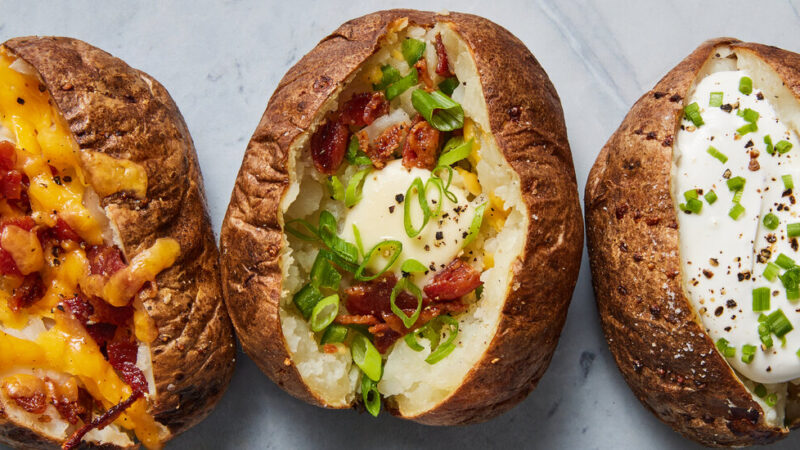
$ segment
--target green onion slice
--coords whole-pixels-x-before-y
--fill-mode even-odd
[[[352,165],[361,166],[368,166],[373,164],[370,159],[360,148],[360,143],[356,134],[353,134],[350,139],[345,157],[348,162]]]
[[[452,182],[453,175],[453,171],[452,167],[448,166],[436,166],[432,171],[433,175],[443,180],[443,178],[437,174],[442,170],[446,170],[448,173],[448,177],[446,182],[444,185],[444,195],[452,202],[457,204],[458,200],[454,193],[452,193],[449,189]]]
[[[406,328],[411,328],[417,320],[420,314],[422,307],[422,291],[407,278],[401,278],[395,285],[390,296],[390,304],[392,312],[400,318]],[[407,291],[414,295],[417,300],[417,306],[414,312],[411,316],[407,316],[404,311],[399,308],[396,304],[396,298],[402,291]]]
[[[338,290],[341,280],[341,275],[331,263],[335,259],[329,251],[325,250],[320,250],[317,255],[313,264],[310,275],[311,283],[318,288],[326,288],[334,290]]]
[[[752,123],[756,123],[760,117],[760,114],[756,111],[749,108],[745,108],[742,117],[743,117],[745,121]]]
[[[455,348],[455,343],[459,330],[459,325],[458,321],[447,315],[437,316],[436,319],[449,327],[448,336],[445,342],[439,344],[436,348],[425,360],[428,363],[432,365],[440,361],[451,353]]]
[[[703,126],[704,122],[699,111],[699,106],[695,101],[684,108],[684,112],[687,119],[693,122],[696,127]]]
[[[337,343],[344,342],[347,336],[349,330],[347,326],[335,324],[330,324],[323,334],[320,341],[321,344]]]
[[[463,239],[462,247],[465,247],[474,241],[480,229],[482,222],[485,209],[487,205],[487,202],[484,202],[476,208],[474,216],[470,226],[468,235]]]
[[[771,155],[774,154],[774,149],[772,141],[770,135],[765,135],[763,140],[767,147],[766,148],[766,152]]]
[[[450,138],[443,148],[442,153],[437,163],[437,166],[449,166],[468,157],[472,150],[473,138],[465,142],[462,136]]]
[[[774,345],[770,332],[768,325],[765,323],[760,323],[758,327],[758,332],[760,340],[766,348],[770,348]]]
[[[361,380],[361,385],[362,397],[365,408],[369,413],[375,417],[379,415],[381,408],[381,401],[380,394],[377,387],[377,382],[371,379],[367,376],[362,375]]]
[[[410,67],[414,65],[422,56],[426,47],[425,42],[416,39],[410,38],[406,38],[402,43],[402,54],[405,60]]]
[[[739,86],[739,91],[745,95],[749,95],[752,91],[753,90],[752,85],[752,79],[748,77],[745,76],[740,79]]]
[[[709,106],[715,107],[719,107],[722,106],[723,102],[723,92],[710,92]]]
[[[302,287],[293,297],[293,302],[306,320],[308,320],[311,315],[314,308],[322,298],[322,295],[318,288],[309,283]]]
[[[743,196],[743,189],[741,189],[736,191],[735,191],[734,195],[732,199],[733,203],[740,203],[741,200]]]
[[[772,333],[774,333],[777,337],[781,338],[789,332],[793,330],[793,326],[780,308],[767,316],[766,323]]]
[[[362,191],[365,178],[370,172],[372,168],[366,168],[355,173],[348,182],[344,195],[344,200],[345,204],[348,208],[356,205],[362,199]]]
[[[724,338],[719,338],[716,342],[716,346],[719,351],[726,357],[734,357],[736,353],[736,348],[728,345],[730,343]]]
[[[725,163],[727,162],[728,158],[725,154],[721,153],[719,150],[712,146],[709,146],[706,152],[724,164]]]
[[[753,361],[756,351],[757,347],[753,345],[746,344],[742,346],[742,355],[741,359],[743,363],[749,364]]]
[[[781,154],[783,154],[789,151],[790,151],[793,146],[791,143],[785,140],[782,140],[775,144],[775,150],[776,150]]]
[[[339,310],[339,296],[336,294],[321,299],[313,308],[309,321],[312,331],[317,332],[324,330],[327,326],[331,324],[337,315]]]
[[[760,398],[764,398],[767,394],[767,390],[765,386],[760,383],[756,385],[754,389],[754,393]]]
[[[772,213],[769,213],[765,215],[763,219],[763,223],[766,228],[770,230],[775,230],[779,225],[779,219],[776,215]]]
[[[793,178],[791,174],[781,176],[785,189],[793,189],[794,185],[793,184]]]
[[[427,193],[429,186],[433,185],[438,190],[438,196],[436,200],[432,201],[435,206],[431,211],[431,217],[438,217],[442,213],[443,207],[443,201],[446,197],[444,191],[444,187],[442,179],[437,177],[430,177],[426,182],[424,187],[425,189],[425,197],[427,200]]]
[[[338,201],[344,201],[344,187],[343,185],[337,176],[333,175],[333,176],[328,177],[328,190],[329,188],[331,198]]]
[[[728,187],[730,191],[737,191],[743,189],[746,183],[746,179],[740,176],[739,176],[728,179],[726,182]]]
[[[337,234],[337,225],[335,217],[329,211],[321,211],[319,221],[319,235],[325,245],[330,249],[333,261],[342,268],[350,272],[354,272],[358,266],[358,248],[354,245],[340,238]]]
[[[753,311],[764,311],[770,309],[770,289],[767,287],[760,287],[758,288],[754,288],[752,292],[752,305]]]
[[[359,253],[363,258],[364,254],[364,250],[363,243],[361,237],[360,231],[356,225],[355,222],[352,226],[354,236]]]
[[[362,371],[368,377],[375,382],[380,381],[383,372],[381,355],[369,339],[363,334],[359,333],[355,333],[351,345],[351,355],[354,362]]]
[[[407,334],[404,339],[407,345],[413,350],[417,352],[424,350],[424,346],[420,345],[417,339],[417,334],[421,330],[417,330]]]
[[[310,242],[314,242],[320,240],[318,229],[312,225],[307,221],[303,219],[294,219],[285,223],[284,230],[299,239]],[[306,228],[309,233],[304,233],[294,227],[294,224],[299,224]]]
[[[416,69],[412,69],[409,74],[397,81],[393,83],[386,88],[386,96],[387,100],[392,100],[404,92],[418,83],[418,77]]]
[[[742,215],[745,211],[745,208],[738,203],[735,203],[729,212],[729,216],[735,220],[738,220]]]
[[[412,94],[412,104],[417,111],[436,129],[440,131],[451,131],[462,128],[464,123],[464,112],[462,106],[440,91],[436,91],[429,93],[422,89],[417,89]]]
[[[777,395],[775,392],[771,392],[773,393],[768,394],[765,400],[765,402],[768,406],[773,407],[777,404]]]
[[[683,211],[685,211],[697,214],[701,212],[703,206],[701,201],[696,199],[688,199],[687,203],[679,205]]]
[[[378,84],[373,84],[373,90],[378,91],[386,89],[388,86],[397,81],[401,78],[401,74],[397,69],[392,66],[388,64],[381,66],[382,76],[381,80]]]
[[[751,132],[754,132],[758,130],[758,127],[756,123],[747,123],[741,127],[736,130],[736,133],[740,135],[741,136],[745,135]]]
[[[795,261],[790,257],[783,253],[780,253],[776,259],[775,264],[784,269],[790,269],[795,266]]]
[[[687,201],[693,199],[698,199],[698,193],[696,189],[692,189],[687,191],[683,194],[685,198]]]
[[[780,274],[780,267],[775,264],[769,261],[766,265],[764,270],[762,274],[767,281],[775,281],[776,277]]]
[[[428,270],[428,268],[422,264],[422,263],[415,259],[410,258],[403,262],[401,267],[401,271],[407,273],[419,273],[424,272]]]
[[[401,242],[396,240],[385,240],[372,247],[366,254],[364,259],[355,272],[353,277],[358,281],[370,281],[375,279],[384,274],[395,262],[399,257],[402,251],[403,246]],[[364,272],[368,264],[376,253],[381,253],[387,249],[391,251],[388,257],[389,261],[387,263],[380,271],[373,275],[369,276],[365,275]]]
[[[432,214],[428,205],[425,195],[425,189],[421,180],[418,176],[409,187],[405,195],[404,208],[404,227],[408,237],[412,238],[417,236],[427,224]],[[423,221],[418,229],[413,227],[411,215],[411,195],[416,188],[419,205],[423,213]]]
[[[800,236],[800,223],[789,223],[791,224],[787,224],[787,236],[790,238],[796,237]]]
[[[458,79],[455,77],[450,77],[439,83],[438,88],[446,95],[451,96],[455,89],[458,87],[459,83]]]
[[[712,190],[709,190],[704,196],[706,202],[710,205],[714,203],[715,203],[718,198],[717,194]]]

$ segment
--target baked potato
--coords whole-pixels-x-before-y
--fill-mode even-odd
[[[581,262],[582,224],[572,160],[558,95],[540,65],[522,43],[501,26],[469,14],[392,10],[373,13],[345,23],[293,66],[279,84],[247,148],[220,235],[223,288],[230,316],[245,351],[275,383],[297,398],[325,408],[363,408],[377,416],[383,401],[394,415],[426,424],[445,425],[481,422],[503,413],[526,397],[546,370],[560,334]]]
[[[708,446],[738,446],[767,443],[781,438],[800,423],[800,311],[797,304],[800,269],[796,265],[799,232],[794,179],[800,181],[798,133],[800,122],[800,55],[774,47],[724,37],[703,43],[636,103],[601,152],[590,173],[585,198],[588,243],[594,289],[605,335],[621,372],[641,402],[657,416],[685,436]]]
[[[232,328],[222,300],[218,270],[218,254],[205,205],[205,196],[194,147],[183,118],[164,87],[149,76],[85,42],[62,37],[27,37],[7,40],[0,49],[0,276],[0,443],[26,448],[85,447],[122,448],[159,448],[163,442],[203,419],[221,396],[231,378],[235,351]]]

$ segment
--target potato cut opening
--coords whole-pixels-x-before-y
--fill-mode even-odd
[[[685,100],[685,113],[677,128],[673,156],[671,190],[678,216],[684,290],[697,314],[697,319],[715,343],[718,350],[764,410],[766,421],[775,427],[793,423],[798,417],[800,373],[800,317],[795,304],[799,297],[800,270],[794,262],[800,260],[797,241],[800,232],[794,183],[800,183],[800,104],[774,69],[749,49],[720,46],[699,72]]]
[[[289,161],[290,185],[281,203],[283,224],[302,219],[316,226],[321,210],[330,211],[337,220],[339,234],[353,236],[352,231],[343,229],[351,208],[331,196],[330,179],[315,168],[309,150],[311,136],[324,121],[327,113],[336,110],[355,94],[371,90],[389,66],[403,76],[413,70],[403,56],[403,43],[409,39],[425,42],[422,56],[427,62],[426,75],[435,87],[446,78],[436,73],[436,42],[438,34],[448,57],[450,68],[458,82],[450,97],[464,108],[464,139],[472,138],[474,143],[469,157],[453,170],[452,187],[462,194],[472,209],[481,202],[486,204],[486,211],[475,239],[456,255],[480,273],[482,288],[480,299],[474,291],[461,297],[466,309],[450,314],[458,322],[458,332],[451,352],[434,364],[425,361],[431,354],[431,341],[422,337],[417,340],[422,349],[416,352],[400,337],[383,355],[383,372],[376,389],[405,417],[414,417],[434,408],[452,394],[483,356],[497,329],[503,304],[510,288],[511,265],[523,251],[528,223],[518,177],[501,153],[491,133],[487,108],[475,62],[469,48],[454,29],[444,22],[427,29],[400,21],[382,40],[382,45],[329,101],[317,119],[315,127],[299,137],[290,148]],[[315,333],[293,302],[293,297],[308,281],[319,247],[287,232],[281,257],[282,277],[281,321],[287,347],[294,363],[307,386],[322,402],[331,407],[346,407],[361,400],[361,371],[354,363],[348,346],[354,332],[350,331],[345,342],[334,347],[320,344],[322,332]],[[390,100],[390,111],[365,128],[367,134],[380,135],[380,128],[411,122],[418,113],[412,101],[412,88]],[[346,162],[335,174],[344,185],[360,170]],[[340,314],[346,313],[346,297],[342,290],[354,280],[343,270]],[[410,278],[421,285],[441,269],[437,267],[430,273],[414,275]],[[395,171],[391,160],[382,171]],[[369,176],[390,175],[375,169]],[[403,205],[398,199],[397,212],[403,214]],[[373,194],[364,187],[363,198]],[[442,342],[449,336],[446,331],[441,333]],[[474,217],[470,211],[465,219]]]

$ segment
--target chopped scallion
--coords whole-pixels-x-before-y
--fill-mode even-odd
[[[320,300],[314,307],[308,322],[312,331],[317,332],[322,331],[332,323],[338,313],[339,307],[339,297],[336,293]]]
[[[790,269],[795,266],[795,261],[790,257],[783,253],[780,253],[776,259],[775,264],[784,269]]]
[[[348,182],[344,195],[344,203],[349,208],[356,205],[362,199],[362,191],[365,178],[370,172],[372,168],[366,168],[355,173]]]
[[[310,317],[313,310],[317,303],[322,299],[322,295],[318,288],[309,283],[302,287],[293,297],[293,302],[306,320]]]
[[[358,281],[370,281],[375,279],[384,274],[395,262],[399,257],[402,251],[403,246],[401,242],[396,240],[385,240],[373,246],[366,254],[363,260],[354,273],[354,278]],[[368,276],[364,274],[366,268],[373,258],[376,253],[385,257],[388,261],[383,268],[374,275]],[[391,252],[387,256],[387,251]]]
[[[404,277],[397,282],[392,290],[390,297],[390,304],[392,312],[400,318],[406,328],[411,328],[417,320],[420,314],[422,305],[422,295],[421,290],[408,279]],[[408,291],[416,297],[417,302],[417,306],[414,312],[411,316],[406,315],[405,312],[396,305],[396,298],[402,291]]]
[[[791,224],[787,224],[787,236],[790,238],[796,237],[800,236],[800,223],[789,223]]]
[[[728,187],[730,191],[737,191],[743,189],[746,183],[746,179],[740,176],[735,177],[731,178],[726,181]]]
[[[422,56],[426,46],[425,42],[416,39],[410,38],[406,38],[402,43],[402,54],[409,67],[413,66]]]
[[[717,194],[712,190],[709,190],[704,196],[706,202],[710,205],[714,203],[715,203],[718,198]]]
[[[764,216],[763,220],[763,224],[767,229],[771,230],[775,230],[779,225],[779,220],[778,218],[775,214],[769,213]]]
[[[779,266],[771,262],[768,262],[762,274],[763,274],[764,278],[770,281],[775,281],[775,280],[779,274],[780,270]]]
[[[767,394],[767,390],[765,386],[760,383],[756,385],[754,389],[754,393],[760,398],[764,398]]]
[[[718,107],[722,106],[723,102],[723,92],[710,92],[709,106],[714,107]]]
[[[687,190],[683,195],[687,201],[693,199],[698,199],[698,193],[696,189],[690,189],[692,190]]]
[[[716,346],[719,351],[726,357],[730,358],[735,356],[736,352],[735,347],[729,346],[729,342],[724,338],[719,338],[716,342]]]
[[[325,288],[333,290],[338,290],[341,280],[341,275],[330,262],[335,259],[331,253],[326,250],[320,250],[317,255],[313,264],[310,275],[311,284],[318,288]]]
[[[368,377],[375,382],[380,381],[383,372],[381,355],[369,339],[363,333],[355,333],[351,345],[351,355],[354,362],[362,371]]]
[[[404,227],[408,237],[412,238],[417,236],[427,224],[432,215],[425,195],[425,188],[421,180],[418,176],[412,183],[407,190],[404,199]],[[423,221],[419,228],[414,228],[411,216],[412,198],[415,188],[419,206],[423,213]]]
[[[721,153],[719,150],[712,146],[709,146],[707,150],[707,154],[708,153],[712,156],[717,159],[724,164],[725,163],[727,162],[728,158],[725,154]]]
[[[794,185],[793,184],[793,178],[791,174],[786,174],[781,177],[784,185],[785,189],[793,189]]]
[[[740,78],[739,87],[739,91],[744,94],[747,95],[751,94],[753,89],[752,84],[752,79],[748,77],[745,76]]]
[[[381,67],[382,77],[379,83],[373,85],[373,90],[378,91],[386,89],[390,85],[395,82],[401,79],[401,74],[397,69],[392,66],[387,64]]]
[[[321,344],[324,344],[344,342],[347,336],[349,330],[346,326],[335,324],[330,324],[323,334],[320,341]]]
[[[741,127],[736,130],[736,133],[741,136],[743,136],[751,132],[754,132],[758,130],[758,127],[756,123],[747,123]]]
[[[774,154],[774,149],[772,141],[770,135],[766,135],[763,140],[766,145],[766,152],[771,155]]]
[[[695,101],[684,108],[684,112],[687,119],[693,122],[696,127],[703,126],[704,122],[699,111],[699,106]]]
[[[393,83],[386,88],[386,96],[387,100],[392,100],[403,93],[408,89],[414,86],[418,83],[418,77],[416,69],[412,69],[409,74]]]
[[[468,245],[476,238],[481,226],[485,209],[487,205],[487,202],[484,202],[476,208],[474,216],[470,226],[468,235],[464,239],[462,243],[462,247],[466,247]]]
[[[455,343],[459,330],[459,325],[458,321],[447,315],[440,315],[436,319],[449,327],[447,339],[442,343],[439,344],[436,348],[425,360],[428,364],[433,365],[440,361],[452,352],[455,348]]]
[[[747,364],[749,364],[753,361],[757,347],[753,345],[746,344],[742,346],[742,354],[741,361]]]
[[[338,201],[344,201],[344,187],[343,185],[337,176],[333,175],[328,178],[328,186],[330,193],[331,198]]]
[[[379,414],[381,409],[381,400],[377,382],[371,379],[367,376],[362,375],[361,380],[361,385],[362,397],[365,409],[376,418]]]
[[[372,164],[370,159],[360,148],[360,143],[356,134],[352,134],[347,150],[345,157],[348,162],[352,165],[361,166],[367,166]]]
[[[438,88],[446,95],[451,96],[455,89],[458,87],[459,83],[458,79],[455,77],[450,77],[439,83]]]
[[[772,333],[774,333],[778,338],[782,337],[793,330],[793,326],[780,308],[777,310],[767,316],[766,323]]]
[[[436,91],[429,93],[422,89],[417,89],[412,94],[412,104],[417,111],[436,129],[440,131],[452,131],[463,127],[464,121],[464,112],[462,106],[440,91]]]
[[[735,220],[738,220],[745,211],[745,209],[741,204],[737,203],[736,202],[730,210],[728,215]]]
[[[767,311],[770,307],[770,289],[767,287],[760,287],[758,288],[754,288],[752,292],[752,305],[753,311]]]
[[[756,123],[760,117],[760,114],[756,111],[749,108],[745,108],[742,116],[744,120],[750,123]]]
[[[785,140],[782,140],[775,144],[775,150],[779,152],[777,153],[783,154],[791,150],[793,146],[791,143]]]
[[[437,166],[449,166],[468,157],[472,151],[473,139],[469,139],[468,141],[464,141],[463,137],[458,136],[450,139],[448,141],[444,146],[440,157],[437,163]]]
[[[299,239],[311,242],[318,241],[320,238],[318,229],[312,225],[307,221],[303,219],[294,219],[285,223],[284,228],[285,231]],[[310,233],[305,233],[294,227],[295,223],[301,225]]]
[[[404,261],[401,267],[401,271],[407,273],[419,273],[424,272],[428,270],[428,268],[416,259],[408,259]]]

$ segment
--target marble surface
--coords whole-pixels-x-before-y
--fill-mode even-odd
[[[392,7],[457,10],[482,15],[507,28],[525,42],[549,74],[562,98],[581,195],[588,172],[599,150],[637,99],[704,39],[726,35],[800,51],[800,1],[577,1],[398,1],[374,2],[293,0],[289,1],[93,1],[43,2],[28,0],[0,0],[0,40],[30,34],[75,36],[103,48],[163,82],[179,105],[196,143],[205,180],[214,228],[219,230],[242,154],[274,88],[285,71],[340,23],[373,10]],[[698,447],[662,424],[640,405],[620,376],[602,336],[591,287],[586,253],[564,331],[551,365],[536,391],[514,410],[488,423],[469,427],[433,428],[405,422],[385,415],[376,420],[350,411],[326,411],[297,401],[271,383],[244,354],[239,356],[234,381],[214,413],[203,423],[169,444],[168,448],[381,448],[434,447],[438,448],[533,447],[551,449],[662,449]],[[769,448],[787,449],[800,447],[800,433]]]

